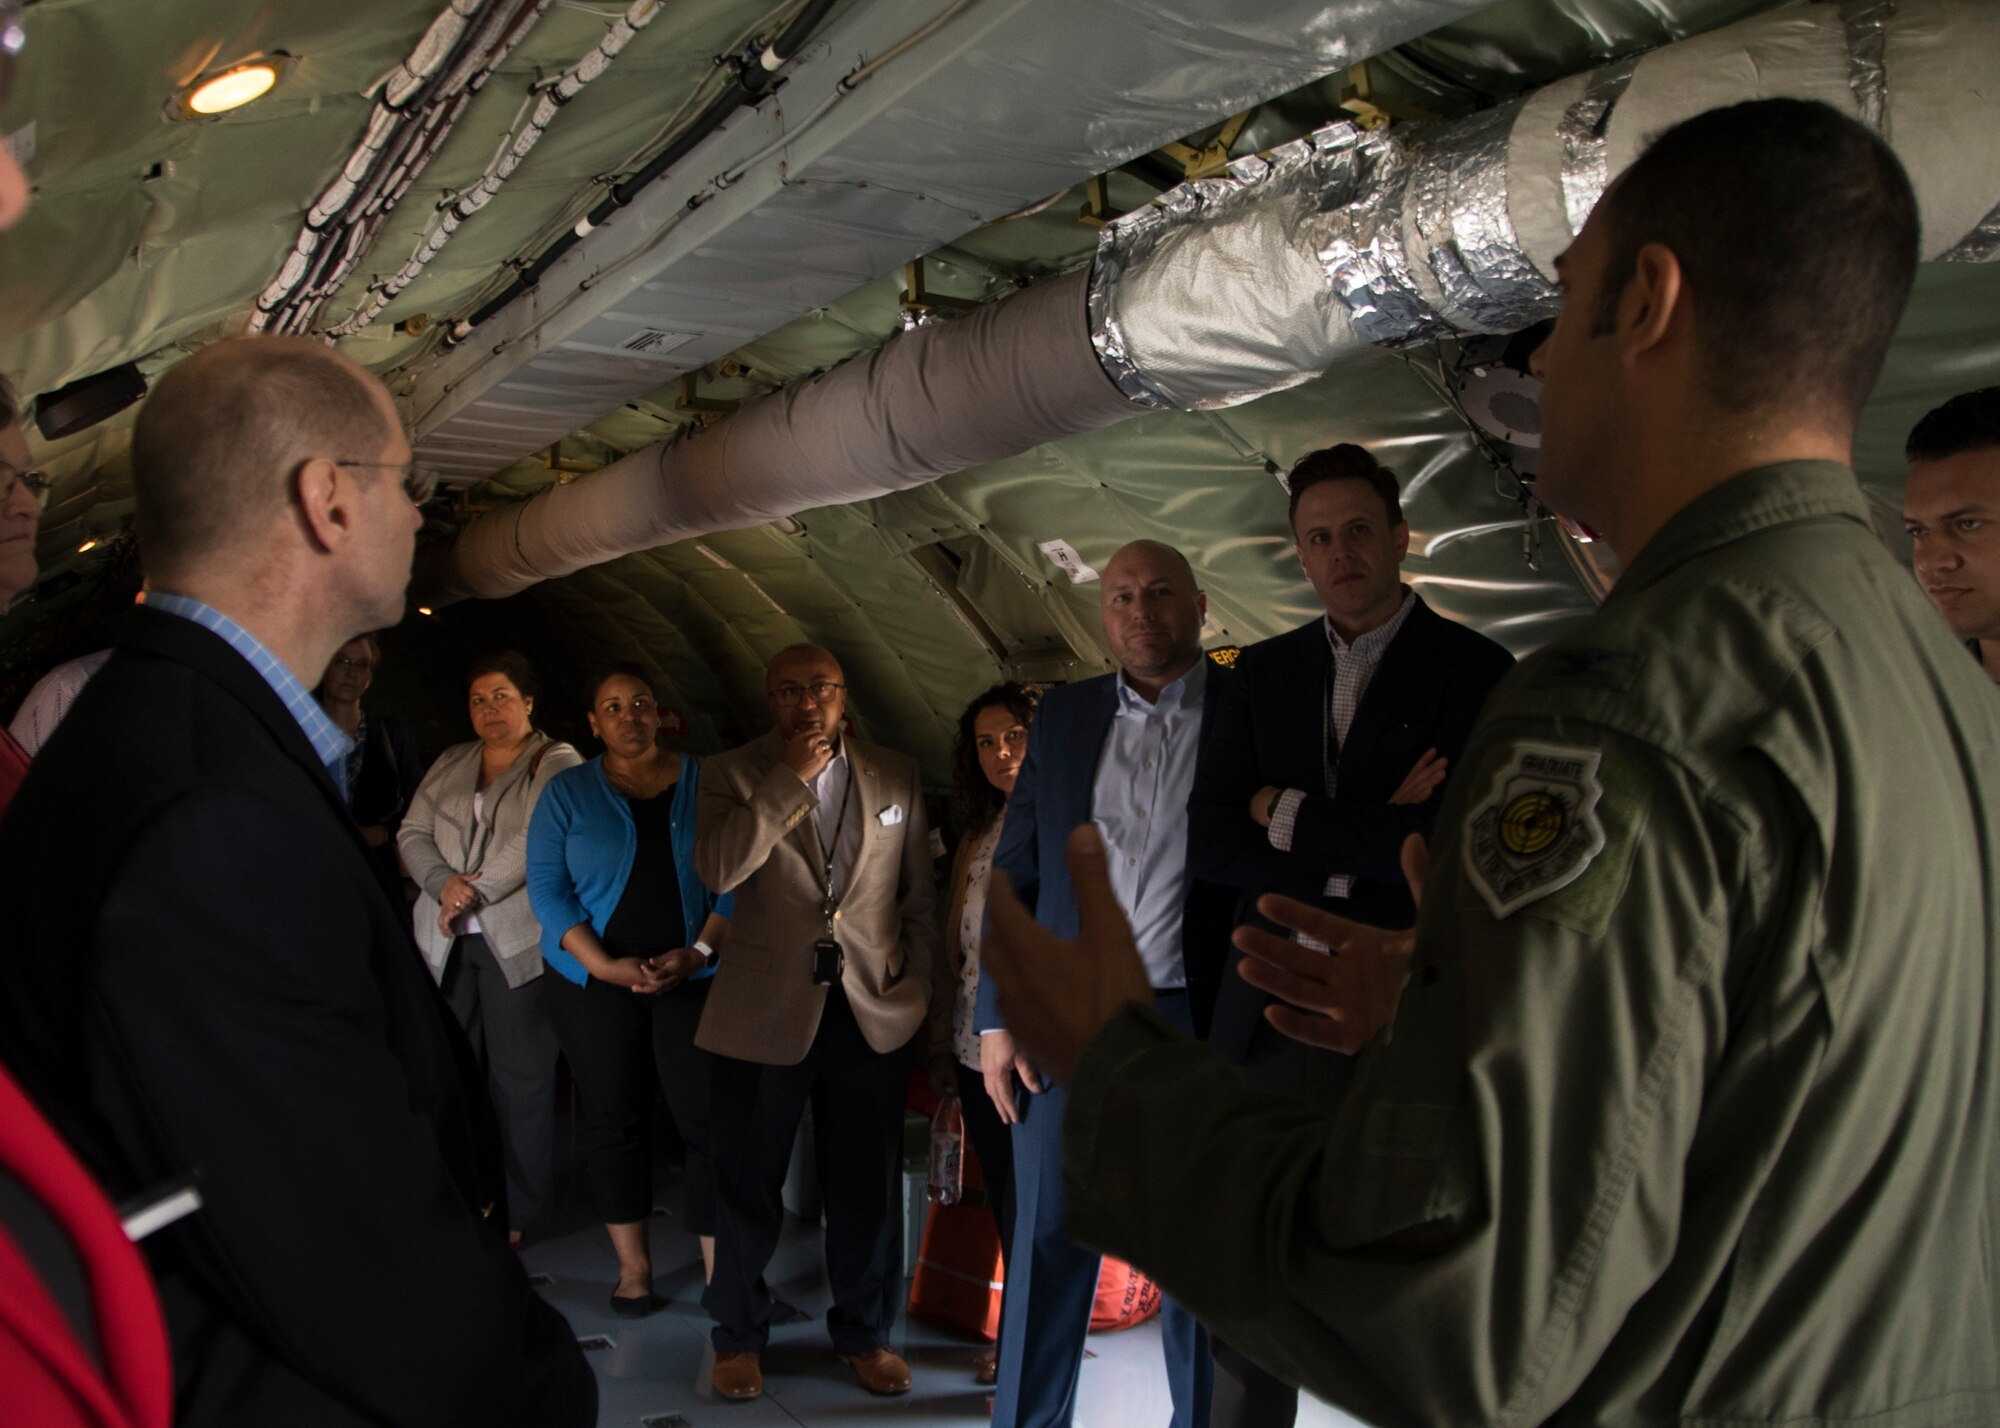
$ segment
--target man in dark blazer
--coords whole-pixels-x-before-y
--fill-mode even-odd
[[[1406,836],[1431,833],[1447,774],[1490,692],[1514,662],[1501,646],[1436,614],[1399,577],[1409,537],[1394,477],[1361,447],[1345,444],[1309,453],[1290,475],[1290,515],[1298,556],[1326,612],[1310,624],[1244,649],[1228,687],[1218,690],[1190,805],[1190,871],[1238,891],[1237,921],[1257,922],[1255,898],[1278,892],[1375,926],[1404,927],[1414,920],[1414,905],[1399,862]],[[1302,1026],[1303,1014],[1291,1010],[1289,1026],[1324,1034],[1318,1047],[1281,1036],[1264,1014],[1272,999],[1235,974],[1242,955],[1230,948],[1209,1039],[1259,1084],[1331,1110],[1345,1094],[1353,1058],[1328,1049],[1339,1029]],[[1296,1391],[1217,1340],[1215,1422],[1223,1428],[1288,1428],[1296,1416]]]
[[[1133,918],[1161,1014],[1188,1030],[1204,1024],[1234,899],[1228,889],[1198,884],[1188,876],[1186,812],[1197,752],[1228,671],[1203,656],[1199,640],[1207,604],[1183,555],[1168,546],[1142,540],[1122,548],[1106,566],[1099,596],[1105,631],[1120,672],[1050,690],[1037,711],[994,863],[1041,923],[1060,936],[1075,936],[1079,918],[1064,850],[1071,831],[1094,822],[1106,838],[1121,904]],[[988,1090],[1003,1121],[1014,1124],[1016,1216],[1005,1303],[993,1423],[999,1428],[1065,1428],[1071,1422],[1100,1259],[1067,1238],[1061,1131],[1066,1095],[1015,1053],[989,983],[982,981],[975,1014]],[[1207,1422],[1210,1364],[1205,1331],[1170,1300],[1162,1309],[1162,1334],[1175,1428],[1199,1428]],[[1213,952],[1204,967],[1195,949]]]
[[[173,1341],[177,1424],[203,1425],[587,1425],[596,1421],[595,1381],[562,1317],[534,1293],[505,1240],[504,1183],[484,1084],[349,816],[342,785],[347,743],[303,687],[349,638],[400,619],[418,517],[408,449],[387,392],[360,367],[304,339],[254,338],[213,344],[161,379],[134,432],[134,476],[148,587],[108,662],[41,753],[0,827],[0,1055],[117,1199],[154,1199],[177,1182],[192,1182],[201,1207],[144,1240]]]

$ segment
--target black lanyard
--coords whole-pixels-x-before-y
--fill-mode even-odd
[[[835,892],[833,874],[841,836],[856,777],[850,760],[831,846],[820,835],[817,819],[813,819],[815,839],[824,860],[822,909],[826,924],[826,935],[831,939],[834,929],[834,918],[840,904],[841,894]]]

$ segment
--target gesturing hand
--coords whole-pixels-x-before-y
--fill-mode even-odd
[[[1331,948],[1334,955],[1313,951],[1293,941],[1250,926],[1238,927],[1231,940],[1246,955],[1237,969],[1246,982],[1290,1005],[1268,1005],[1264,1016],[1276,1030],[1299,1042],[1345,1053],[1355,1053],[1394,1019],[1415,943],[1414,930],[1391,931],[1369,927],[1275,894],[1259,898],[1257,911],[1269,920]],[[1420,902],[1428,858],[1423,838],[1412,834],[1403,845],[1402,862],[1414,898]]]
[[[1448,761],[1433,747],[1425,753],[1410,770],[1388,801],[1391,806],[1406,805],[1418,805],[1426,802],[1443,782],[1448,770]]]
[[[1069,1081],[1084,1051],[1103,1027],[1128,1005],[1151,1005],[1152,989],[1127,920],[1112,891],[1102,838],[1093,825],[1082,825],[1069,835],[1067,855],[1081,922],[1079,939],[1065,941],[1040,926],[1017,898],[1004,874],[995,874],[989,892],[990,925],[981,956],[996,978],[1006,1024],[1020,1051],[1060,1083]]]

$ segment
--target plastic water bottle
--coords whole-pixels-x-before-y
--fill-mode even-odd
[[[962,1195],[962,1149],[964,1142],[964,1122],[958,1097],[949,1096],[942,1099],[932,1119],[930,1145],[929,1199],[940,1205],[956,1204]]]

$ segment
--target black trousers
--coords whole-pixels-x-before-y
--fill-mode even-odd
[[[1002,1249],[1003,1263],[1011,1257],[1014,1222],[1013,1142],[1010,1128],[1002,1121],[987,1092],[981,1071],[958,1063],[956,1069],[963,1119],[985,1183],[985,1196],[995,1220]]]
[[[1241,1069],[1247,1082],[1260,1089],[1287,1096],[1330,1113],[1344,1100],[1352,1077],[1354,1058],[1294,1041],[1264,1023],[1256,1029]],[[1297,1416],[1299,1388],[1261,1368],[1221,1338],[1210,1338],[1215,1366],[1209,1428],[1292,1428]]]
[[[509,1228],[536,1233],[548,1227],[553,1209],[557,1040],[546,1011],[545,984],[562,979],[550,972],[511,988],[483,935],[474,933],[456,938],[449,952],[441,985],[445,997],[486,1072],[488,1087],[501,1129],[508,1189]]]
[[[716,1055],[712,1081],[718,1228],[714,1275],[702,1301],[717,1322],[711,1336],[718,1352],[760,1352],[768,1341],[773,1303],[764,1275],[783,1230],[783,1182],[804,1108],[811,1104],[826,1214],[825,1260],[833,1302],[827,1325],[836,1353],[861,1354],[885,1343],[902,1297],[902,1217],[900,1171],[902,1119],[915,1040],[888,1054],[878,1053],[864,1039],[840,985],[830,986],[815,1041],[799,1065],[778,1067]]]
[[[549,985],[544,1000],[579,1091],[589,1185],[596,1214],[608,1225],[646,1220],[652,1208],[652,1112],[655,1085],[664,1095],[686,1150],[682,1213],[684,1228],[697,1235],[716,1234],[716,1203],[710,1115],[711,1076],[715,1058],[695,1045],[695,1035],[707,997],[709,979],[687,981],[671,992],[649,997],[592,978],[580,987],[551,970],[541,980]]]

